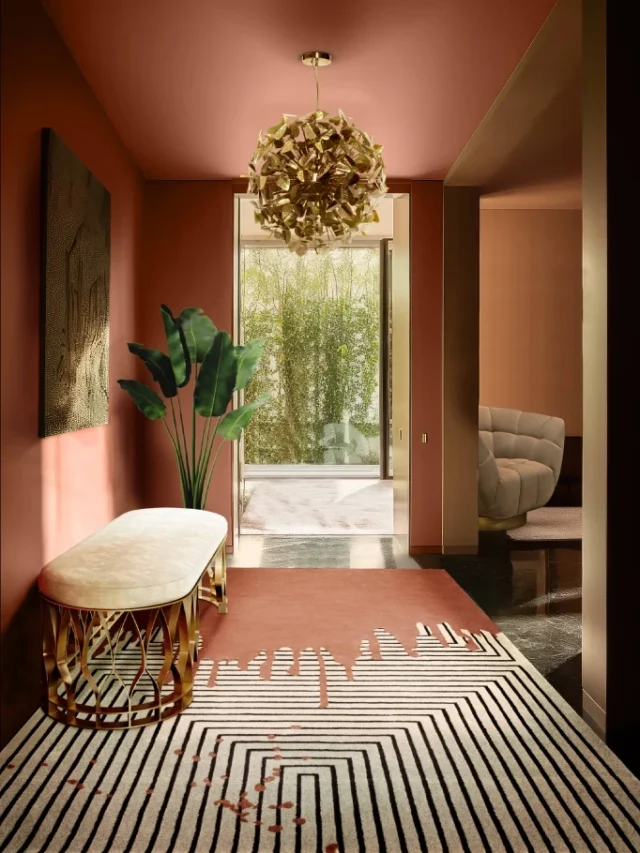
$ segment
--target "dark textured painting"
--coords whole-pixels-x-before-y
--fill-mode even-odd
[[[108,423],[110,223],[110,194],[91,172],[51,129],[43,129],[43,172],[42,195],[43,212],[42,305],[42,342],[40,435],[49,436]]]

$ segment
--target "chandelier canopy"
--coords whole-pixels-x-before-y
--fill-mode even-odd
[[[257,196],[255,220],[276,238],[284,241],[292,251],[302,255],[310,248],[316,249],[334,242],[348,243],[354,233],[367,223],[379,221],[375,206],[387,190],[381,145],[374,145],[367,133],[360,129],[341,111],[333,117],[318,108],[319,94],[317,75],[318,66],[330,64],[330,55],[313,52],[302,56],[303,63],[313,66],[316,77],[316,110],[303,116],[284,115],[280,122],[259,135],[257,148],[249,165],[249,192]]]

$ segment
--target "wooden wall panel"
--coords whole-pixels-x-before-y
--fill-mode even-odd
[[[507,407],[557,416],[564,419],[568,436],[582,435],[582,213],[578,210],[483,210],[480,215],[480,401],[482,405]]]

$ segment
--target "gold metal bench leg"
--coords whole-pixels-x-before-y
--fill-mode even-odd
[[[227,571],[226,538],[220,544],[203,575],[199,589],[199,598],[215,605],[219,613],[224,614],[228,612],[228,601],[226,591]]]
[[[198,589],[197,585],[186,597],[159,607],[136,611],[96,611],[75,609],[43,598],[43,710],[51,717],[67,724],[90,729],[122,729],[156,723],[176,715],[191,705],[198,636]]]

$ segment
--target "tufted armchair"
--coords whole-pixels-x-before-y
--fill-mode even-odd
[[[560,418],[502,408],[480,406],[479,411],[479,464],[478,477],[480,529],[508,529],[526,524],[526,513],[547,503],[551,497],[558,481],[562,462],[565,434],[565,423]]]

